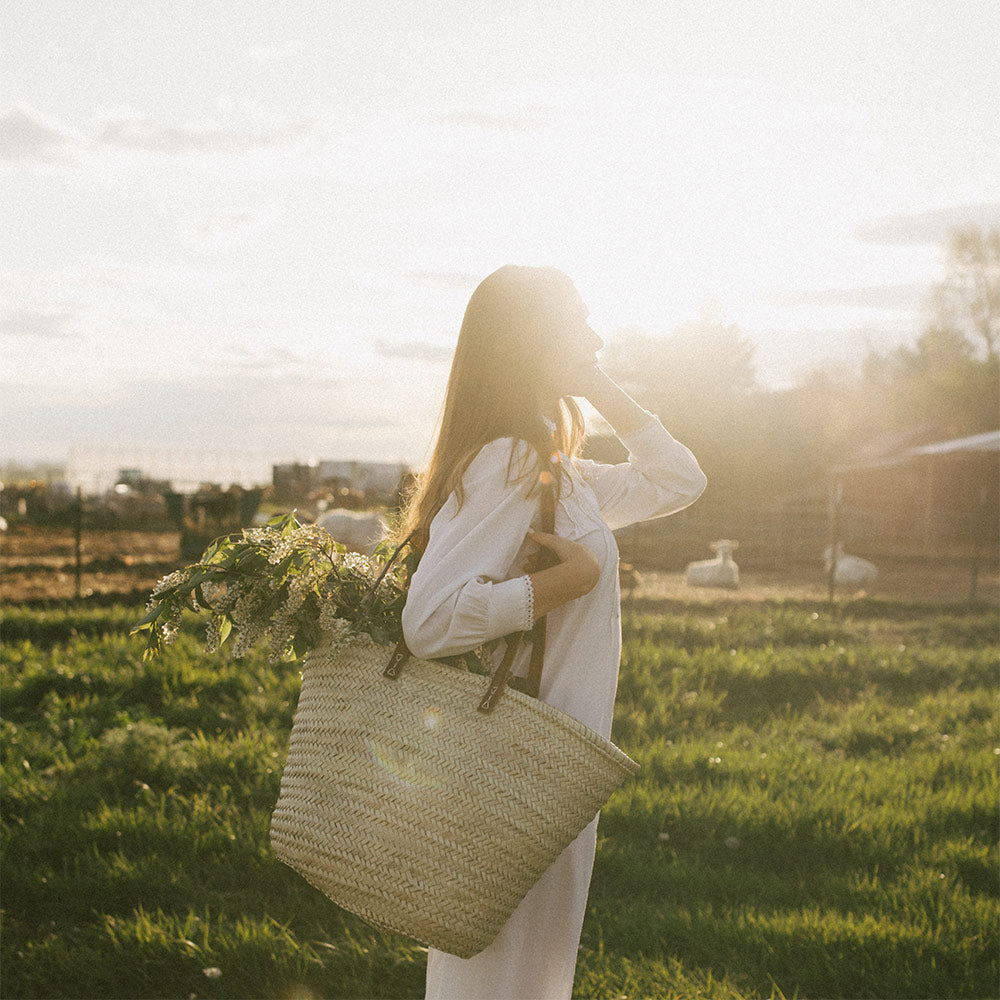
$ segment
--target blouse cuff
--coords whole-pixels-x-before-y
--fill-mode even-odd
[[[493,584],[490,589],[488,615],[490,626],[489,631],[496,635],[506,635],[511,633],[529,630],[533,624],[533,588],[527,575],[510,580]]]
[[[642,455],[645,450],[649,450],[650,446],[655,450],[665,437],[671,441],[675,440],[662,425],[658,417],[653,414],[648,414],[648,419],[638,428],[618,435],[619,439],[625,446],[631,455]]]
[[[523,578],[526,588],[527,596],[527,610],[525,631],[530,630],[533,626],[535,621],[534,592],[533,583],[529,575],[525,575]]]

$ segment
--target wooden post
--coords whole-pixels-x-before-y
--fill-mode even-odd
[[[78,601],[82,596],[82,537],[83,503],[82,487],[78,485],[76,495],[74,532],[75,538],[75,597]]]
[[[832,612],[835,600],[836,573],[838,558],[838,545],[840,541],[840,520],[843,491],[843,485],[841,481],[837,481],[833,485],[831,492],[830,517],[830,562],[828,578],[828,600]]]
[[[973,555],[971,565],[970,602],[974,602],[977,598],[979,569],[985,537],[988,530],[986,518],[988,495],[987,489],[983,488],[980,492],[979,500],[974,518],[973,530],[974,540]]]
[[[929,555],[933,552],[936,539],[936,466],[929,456],[925,456],[918,466],[923,475],[924,490],[922,520],[922,548],[924,553]]]

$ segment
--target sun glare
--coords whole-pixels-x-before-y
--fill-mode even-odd
[[[695,317],[706,297],[718,300],[727,318],[755,329],[782,325],[780,293],[799,281],[807,287],[835,285],[861,211],[875,196],[865,188],[867,163],[862,153],[843,152],[844,130],[860,130],[863,123],[846,109],[807,103],[744,81],[626,78],[580,81],[547,95],[549,111],[544,125],[511,147],[501,166],[484,146],[491,192],[497,194],[490,217],[498,227],[505,223],[525,263],[556,263],[573,276],[592,312],[594,327],[603,333],[630,324],[661,333]],[[818,310],[812,325],[823,323]]]

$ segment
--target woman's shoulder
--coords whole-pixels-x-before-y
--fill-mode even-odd
[[[525,478],[537,466],[538,454],[534,446],[524,439],[510,436],[495,439],[483,445],[470,462],[462,478],[465,486],[485,480],[494,480],[508,484],[513,484]]]

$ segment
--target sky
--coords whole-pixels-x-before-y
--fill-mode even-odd
[[[759,381],[780,388],[818,364],[855,362],[867,352],[913,341],[926,321],[928,295],[943,273],[948,234],[956,224],[1000,225],[1000,5],[967,0],[899,4],[897,0],[573,0],[320,3],[231,0],[21,3],[4,6],[0,27],[0,460],[41,461],[94,458],[125,465],[204,460],[213,465],[327,458],[421,463],[430,443],[464,306],[478,281],[502,263],[554,264],[573,277],[604,340],[629,327],[664,335],[711,305],[755,342]]]

